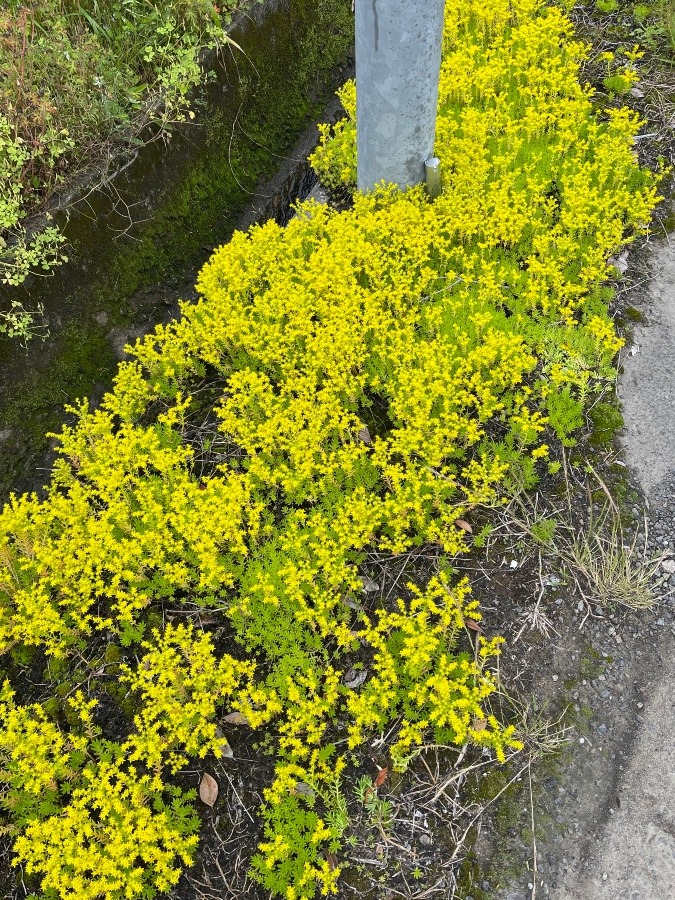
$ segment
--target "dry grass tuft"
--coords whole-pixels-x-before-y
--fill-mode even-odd
[[[563,532],[556,542],[556,552],[576,584],[585,601],[605,607],[619,605],[632,609],[647,609],[653,607],[654,597],[652,581],[662,560],[661,556],[649,555],[646,526],[643,546],[639,548],[637,532],[630,543],[626,543],[618,514],[610,507],[605,507],[598,519],[590,522],[586,529],[567,533]]]

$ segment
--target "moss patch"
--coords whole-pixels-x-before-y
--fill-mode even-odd
[[[591,445],[597,448],[607,447],[611,445],[617,433],[624,426],[624,419],[617,405],[613,403],[599,402],[589,411],[589,417],[592,423],[593,429],[590,439]]]
[[[631,322],[636,323],[643,322],[645,317],[642,312],[634,307],[630,306],[625,309],[625,317]]]

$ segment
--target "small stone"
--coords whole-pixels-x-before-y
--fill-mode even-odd
[[[547,574],[542,577],[542,585],[546,587],[555,587],[562,584],[562,579],[558,576],[554,574]]]
[[[638,702],[637,704],[637,708],[639,709],[643,709],[644,705],[642,702]]]
[[[552,676],[552,680],[555,682],[557,682],[559,677],[557,674],[555,674]]]
[[[602,875],[602,880],[605,881],[607,880],[608,876],[608,875],[605,871]]]
[[[669,575],[675,574],[675,559],[666,559],[662,561],[661,566],[662,570]]]

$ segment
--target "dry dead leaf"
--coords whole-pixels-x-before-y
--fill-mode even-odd
[[[215,755],[220,758],[224,758],[233,759],[234,755],[233,751],[227,739],[223,739],[218,748]]]
[[[215,737],[220,738],[220,743],[214,750],[215,755],[219,758],[234,758],[234,754],[226,737],[219,726],[216,726],[215,733]]]
[[[367,575],[361,575],[361,579],[365,592],[375,592],[380,590],[380,585]]]
[[[608,264],[613,266],[622,274],[624,274],[628,268],[628,250],[623,250],[622,252],[608,259]]]
[[[218,797],[219,789],[217,781],[209,774],[205,772],[202,777],[199,787],[199,795],[201,800],[212,809]]]
[[[470,523],[464,519],[459,518],[455,520],[454,524],[469,534],[473,534],[473,529]]]
[[[349,598],[346,598],[341,602],[348,607],[357,611],[363,611],[363,606],[357,602]]]
[[[376,789],[383,785],[386,780],[388,776],[388,767],[384,767],[380,769],[378,774],[374,780],[373,785]]]
[[[224,723],[236,725],[249,725],[249,721],[245,715],[238,711],[234,711],[224,716],[223,721]]]

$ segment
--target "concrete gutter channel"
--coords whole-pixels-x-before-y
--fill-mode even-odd
[[[198,270],[216,246],[230,239],[232,231],[272,218],[284,225],[291,218],[293,202],[307,196],[316,179],[306,159],[319,140],[316,122],[333,122],[342,112],[333,90],[353,75],[353,48],[348,34],[340,31],[318,74],[303,88],[308,107],[297,112],[305,58],[296,52],[301,33],[312,32],[323,6],[322,0],[264,0],[237,39],[247,52],[247,70],[236,60],[204,88],[201,129],[189,124],[178,128],[167,151],[157,141],[141,149],[131,165],[125,165],[99,189],[59,218],[72,245],[69,261],[48,279],[29,279],[22,287],[0,289],[3,305],[17,299],[32,310],[41,301],[50,333],[45,342],[33,340],[25,350],[16,341],[0,340],[0,502],[10,492],[42,490],[56,454],[43,437],[46,432],[58,432],[66,417],[63,406],[84,395],[96,406],[110,385],[117,362],[125,357],[124,346],[179,315],[178,299],[195,300],[194,285]],[[245,134],[238,115],[243,108],[260,113],[261,134]],[[229,156],[242,155],[251,144],[253,157],[242,184]],[[266,109],[277,93],[288,94],[288,109],[279,113],[279,121]],[[118,209],[134,208],[134,233],[124,234]],[[211,181],[217,164],[233,173],[221,183]],[[276,77],[285,57],[293,52],[286,79]],[[274,151],[261,142],[268,128],[274,140]],[[348,10],[348,0],[337,0],[336,9]],[[77,189],[86,195],[89,187],[83,182]],[[167,259],[179,259],[166,271]]]
[[[493,880],[482,885],[492,900],[675,900],[675,592],[675,540],[675,245],[658,241],[651,247],[650,280],[633,299],[643,316],[624,351],[618,389],[624,415],[623,454],[634,480],[647,501],[649,551],[667,553],[660,571],[660,597],[652,611],[589,619],[579,630],[580,613],[552,639],[555,646],[552,669],[541,677],[540,689],[546,694],[545,681],[565,681],[565,673],[579,674],[579,662],[590,645],[599,663],[596,670],[569,681],[563,701],[573,704],[578,716],[569,750],[553,771],[532,769],[537,865],[534,875],[529,793],[520,789],[520,823],[507,834],[487,834],[476,847],[480,859],[482,842]],[[560,696],[558,685],[548,685],[548,694]],[[516,855],[520,864],[505,872]],[[637,503],[632,512],[642,515]],[[490,884],[503,886],[492,892]]]

